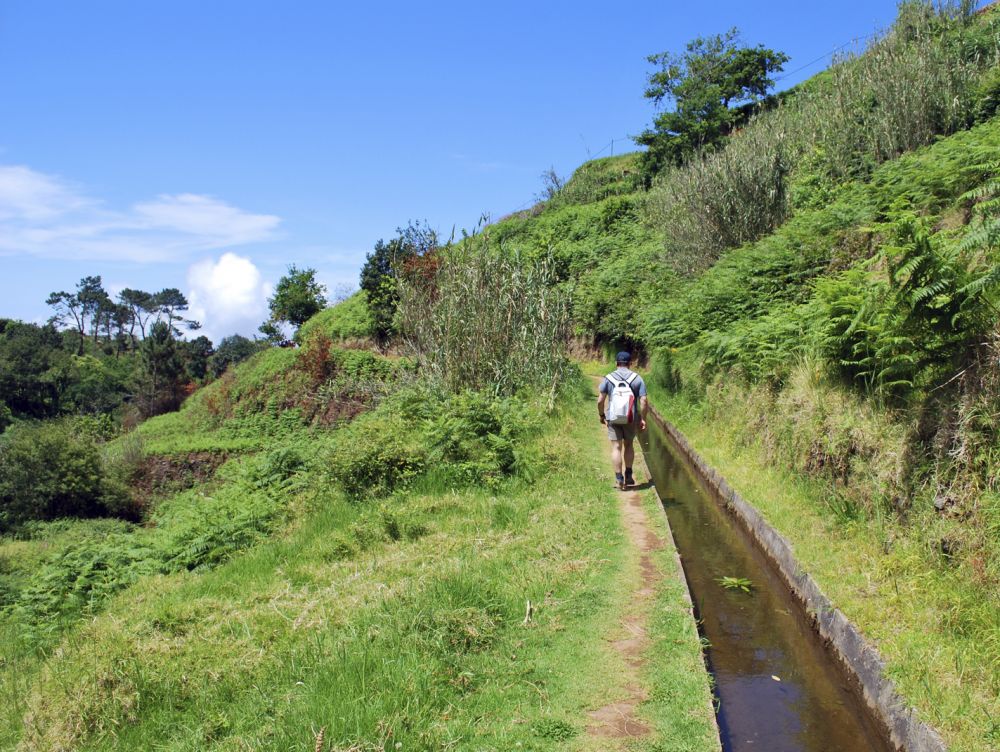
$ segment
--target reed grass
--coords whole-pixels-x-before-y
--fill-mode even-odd
[[[425,373],[453,392],[467,389],[488,391],[499,396],[510,395],[526,387],[542,391],[551,405],[570,372],[565,346],[569,335],[569,310],[567,297],[554,284],[554,270],[549,260],[524,259],[517,253],[491,247],[489,229],[439,253],[429,265],[401,280],[399,308],[403,338]]]
[[[887,32],[858,49],[839,57],[828,70],[785,96],[775,108],[760,113],[719,148],[701,153],[686,164],[659,177],[647,199],[646,220],[666,234],[665,257],[675,268],[688,273],[703,271],[725,251],[767,235],[790,215],[795,184],[804,180],[832,185],[847,179],[866,178],[881,163],[971,125],[993,88],[982,88],[1000,60],[1000,21],[996,12],[973,18],[970,2],[911,0],[901,4],[897,20]]]

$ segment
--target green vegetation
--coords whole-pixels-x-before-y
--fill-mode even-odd
[[[279,447],[225,466],[212,488],[188,491],[160,504],[152,527],[68,533],[56,555],[31,553],[44,574],[19,593],[3,622],[22,638],[4,642],[4,699],[0,743],[28,748],[129,749],[155,736],[168,749],[237,748],[242,745],[311,748],[321,731],[326,748],[436,748],[459,740],[496,748],[587,748],[584,709],[608,703],[626,689],[614,680],[616,656],[599,647],[617,619],[624,552],[614,493],[606,482],[604,444],[592,427],[590,398],[567,397],[570,408],[551,415],[492,407],[490,398],[456,395],[448,406],[459,415],[449,424],[428,395],[402,391],[361,420],[379,421],[382,440],[422,442],[428,463],[381,493],[363,488],[364,504],[349,500],[350,480],[329,469],[340,455],[363,455],[369,448],[349,432],[289,433]],[[672,629],[662,636],[676,660],[690,667],[680,685],[650,702],[650,720],[671,729],[670,743],[678,749],[703,750],[713,735],[701,660],[678,580],[663,595],[662,612]],[[25,641],[55,639],[28,626],[64,624],[58,652],[28,651]],[[503,460],[503,422],[533,426],[512,445],[513,462]],[[487,487],[479,485],[484,446],[497,447]],[[73,613],[98,614],[94,620],[66,626]],[[285,532],[264,542],[262,536],[280,524]],[[534,605],[531,622],[524,621],[526,599]],[[4,543],[3,554],[30,543]],[[81,576],[66,574],[86,562]],[[235,550],[258,543],[236,559]]]
[[[230,367],[245,360],[261,349],[261,345],[239,334],[223,338],[216,349],[210,356],[208,363],[208,367],[214,377],[218,378]]]
[[[311,317],[274,298],[274,320],[300,324],[294,349],[265,348],[245,338],[179,343],[184,296],[124,291],[115,309],[95,277],[51,300],[68,331],[4,321],[0,326],[0,439],[0,524],[17,534],[0,540],[0,747],[129,750],[158,740],[169,749],[308,748],[599,748],[585,733],[585,714],[623,691],[615,656],[599,649],[626,594],[616,591],[629,566],[599,443],[563,348],[570,331],[587,347],[627,348],[649,356],[654,401],[795,546],[809,572],[878,646],[903,694],[957,751],[992,750],[1000,737],[1000,485],[1000,376],[998,202],[1000,13],[972,16],[970,3],[905,2],[887,35],[774,101],[736,111],[728,105],[762,98],[783,56],[766,49],[739,49],[732,35],[693,41],[686,58],[653,56],[664,67],[650,94],[679,104],[658,134],[672,151],[648,185],[649,157],[631,154],[586,163],[565,184],[550,170],[541,202],[444,246],[428,226],[412,223],[369,255],[356,296],[320,311],[311,270],[289,269],[318,311]],[[681,585],[667,577],[649,625],[656,636],[643,679],[653,690],[639,712],[657,732],[634,748],[704,750],[711,736],[701,665]],[[178,406],[195,379],[201,386],[180,407],[120,435],[111,416],[30,426],[24,421],[85,412],[120,417],[127,396],[147,415]],[[413,360],[350,348],[407,346]],[[711,118],[678,125],[707,96]],[[712,54],[725,61],[716,80],[698,68]],[[740,79],[754,55],[764,61],[759,80]],[[753,583],[728,575],[719,586],[751,593]],[[126,519],[52,519],[113,513]],[[672,565],[669,550],[654,554],[662,570]]]
[[[731,248],[759,239],[777,227],[797,208],[823,206],[844,179],[867,179],[877,165],[969,126],[983,106],[983,88],[997,62],[997,14],[973,17],[968,3],[944,3],[936,10],[929,2],[902,2],[899,19],[885,36],[873,41],[863,53],[840,61],[827,71],[784,96],[780,105],[754,118],[716,150],[697,155],[682,166],[660,173],[649,195],[649,221],[666,232],[665,250],[672,267],[688,272],[704,270]]]
[[[274,293],[268,301],[271,316],[263,327],[273,327],[284,322],[298,328],[326,306],[326,288],[317,281],[315,269],[298,269],[294,264],[289,266],[287,274],[281,277],[275,287]]]
[[[363,342],[373,335],[373,320],[367,304],[367,294],[362,290],[355,293],[345,300],[321,311],[302,325],[296,333],[295,340],[299,342],[304,341],[315,332],[322,332],[335,342]]]
[[[104,462],[98,444],[102,437],[94,430],[100,427],[92,422],[66,420],[14,426],[0,445],[0,533],[12,530],[29,520],[50,520],[62,517],[92,517],[102,515],[135,516],[136,511],[119,475]]]
[[[368,254],[360,275],[360,288],[365,293],[367,305],[372,324],[371,334],[379,345],[384,345],[400,331],[395,319],[399,298],[399,281],[404,272],[418,272],[423,266],[422,259],[428,259],[438,247],[437,233],[428,226],[419,222],[411,222],[406,228],[397,228],[397,236],[387,242],[378,240],[372,252]]]
[[[662,235],[640,223],[643,210],[637,154],[592,161],[580,167],[554,198],[535,209],[504,218],[489,228],[490,243],[526,260],[543,262],[550,266],[558,285],[572,300],[571,323],[577,335],[593,340],[627,344],[638,340],[641,311],[672,288],[672,276],[661,274]]]
[[[718,584],[724,588],[730,590],[738,590],[748,594],[752,592],[753,586],[752,581],[746,578],[735,576],[724,576],[717,579]]]
[[[159,416],[143,423],[136,431],[146,453],[175,456],[197,451],[228,452],[265,448],[275,440],[299,428],[336,426],[375,406],[397,380],[411,370],[411,364],[405,359],[387,359],[367,351],[335,348],[322,331],[314,331],[301,348],[270,348],[257,353],[190,397],[179,412]]]
[[[544,391],[551,404],[565,380],[568,366],[564,352],[569,314],[564,297],[552,285],[554,278],[551,263],[518,259],[491,250],[487,236],[466,238],[464,243],[438,254],[432,267],[406,273],[400,286],[399,314],[406,341],[426,376],[440,380],[451,392],[466,389],[490,391],[498,395],[512,395],[527,387]]]
[[[660,69],[650,75],[645,96],[659,106],[671,99],[675,108],[660,113],[655,119],[653,129],[648,129],[637,138],[637,142],[648,147],[643,156],[644,171],[650,176],[668,166],[680,164],[697,151],[712,147],[730,133],[735,125],[746,118],[746,113],[763,100],[774,85],[773,75],[780,72],[789,58],[785,54],[759,46],[752,48],[741,45],[739,31],[735,27],[724,34],[695,39],[687,44],[685,52],[679,55],[667,52],[649,56],[648,61]]]

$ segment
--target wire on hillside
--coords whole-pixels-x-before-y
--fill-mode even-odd
[[[775,84],[805,70],[810,67],[834,55],[844,49],[850,46],[879,36],[882,32],[874,32],[868,35],[855,37],[805,64],[774,79]]]
[[[595,159],[609,149],[610,149],[613,156],[613,147],[616,142],[627,141],[632,141],[631,137],[626,135],[626,136],[614,138],[600,150],[594,154],[590,155],[590,159]]]

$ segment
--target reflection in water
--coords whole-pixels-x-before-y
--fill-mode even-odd
[[[715,676],[719,707],[718,718],[725,752],[857,752],[890,750],[865,709],[805,621],[801,610],[767,561],[743,532],[697,482],[674,454],[660,428],[652,420],[644,442],[645,459],[666,509],[705,637],[710,644],[707,654],[709,667]],[[747,578],[753,582],[752,593],[725,589],[717,581],[725,576]]]

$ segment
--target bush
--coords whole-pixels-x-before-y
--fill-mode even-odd
[[[931,236],[925,222],[908,212],[902,212],[892,226],[896,244],[887,247],[873,261],[881,262],[889,274],[875,268],[874,263],[856,267],[835,278],[824,280],[816,287],[823,314],[823,353],[842,373],[876,393],[893,398],[904,398],[915,390],[933,388],[954,375],[994,324],[995,309],[987,296],[998,282],[976,259],[963,257],[956,245],[942,242],[939,236]]]
[[[399,305],[404,339],[426,371],[453,393],[468,389],[489,391],[497,395],[511,395],[526,387],[545,390],[553,400],[568,370],[565,347],[569,332],[568,300],[553,284],[554,276],[550,263],[523,259],[518,254],[491,247],[488,233],[469,237],[457,246],[446,249],[434,257],[436,263],[406,277],[401,284]]]
[[[50,422],[37,424],[22,424],[10,429],[0,442],[0,530],[8,530],[28,520],[49,520],[61,517],[91,517],[109,514],[131,514],[131,503],[124,487],[107,472],[99,447],[92,435],[81,434],[70,422]]]
[[[437,414],[431,421],[427,430],[431,448],[431,459],[440,476],[446,477],[456,484],[479,484],[494,485],[502,479],[514,473],[517,462],[517,445],[529,419],[523,403],[515,399],[499,399],[467,390],[438,405]]]
[[[427,450],[410,425],[384,410],[358,419],[341,432],[329,461],[330,473],[350,497],[357,499],[388,494],[407,485],[426,468]]]
[[[494,487],[502,481],[527,469],[524,439],[528,425],[542,422],[542,414],[518,397],[504,398],[468,390],[453,395],[425,385],[406,388],[381,404],[377,410],[358,419],[338,433],[335,447],[329,459],[330,473],[348,495],[356,499],[383,496],[408,486],[421,475],[432,476],[434,482],[450,487],[478,484]]]

